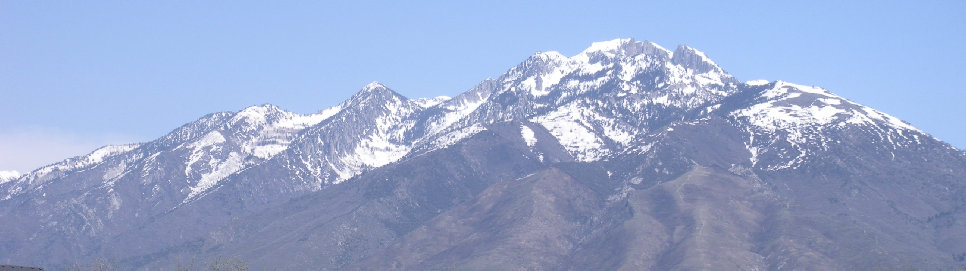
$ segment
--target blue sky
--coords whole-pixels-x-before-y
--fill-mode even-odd
[[[963,120],[966,98],[966,1],[742,1],[734,4],[717,1],[596,1],[592,2],[472,1],[468,3],[405,1],[334,3],[327,1],[297,1],[282,3],[262,1],[0,1],[0,169],[28,170],[72,156],[86,153],[101,145],[152,140],[207,113],[238,110],[251,105],[270,103],[298,113],[314,112],[339,103],[371,81],[379,81],[408,97],[452,96],[468,89],[488,77],[495,77],[537,51],[558,51],[566,55],[574,55],[594,42],[626,37],[653,41],[670,48],[683,43],[703,51],[739,80],[768,79],[822,86],[843,97],[890,113],[959,148],[966,147]]]

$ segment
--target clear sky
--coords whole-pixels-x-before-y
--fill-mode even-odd
[[[495,77],[537,51],[558,51],[568,56],[576,54],[594,42],[627,37],[653,41],[670,49],[683,43],[703,51],[738,80],[768,79],[822,86],[843,97],[890,113],[959,148],[966,148],[966,52],[966,1],[733,1],[568,1],[401,1],[337,3],[333,1],[51,1],[0,1],[0,169],[25,171],[88,152],[101,145],[152,140],[207,113],[238,110],[251,105],[270,103],[298,113],[314,112],[339,103],[371,81],[379,81],[407,97],[453,96],[470,88],[488,77]]]

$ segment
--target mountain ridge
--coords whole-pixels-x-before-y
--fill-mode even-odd
[[[493,261],[525,249],[497,237],[473,241],[495,249],[480,255],[470,246],[451,247],[466,253],[427,255],[389,253],[400,241],[444,250],[450,245],[424,236],[449,220],[509,219],[506,230],[525,240],[556,240],[567,244],[531,255],[606,254],[608,241],[625,238],[658,242],[649,248],[618,242],[627,252],[643,253],[648,261],[615,260],[609,263],[578,256],[571,266],[664,269],[742,261],[740,266],[780,269],[791,261],[791,267],[840,269],[893,259],[881,255],[903,255],[945,267],[963,266],[966,247],[933,237],[914,242],[912,236],[966,233],[956,222],[966,217],[965,153],[898,119],[819,88],[778,81],[738,81],[698,50],[680,44],[673,53],[652,42],[620,39],[596,43],[571,58],[556,52],[537,52],[496,79],[488,79],[455,97],[410,99],[374,80],[340,104],[312,114],[295,114],[269,104],[207,115],[153,141],[104,148],[32,171],[12,181],[0,182],[0,214],[23,221],[0,225],[0,260],[31,259],[39,264],[56,262],[47,259],[98,255],[118,259],[131,269],[162,269],[190,255],[251,255],[259,267],[376,268],[387,262],[428,268],[448,264],[484,269]],[[482,209],[492,193],[510,193],[508,186],[549,195],[541,199],[585,202],[574,210],[533,200],[516,202],[470,218],[454,210]],[[743,205],[726,231],[763,237],[722,239],[702,232],[696,225],[715,221],[701,211],[732,200]],[[858,221],[889,242],[879,254],[850,253],[851,261],[806,241],[811,237],[839,248],[867,244],[867,239],[848,237]],[[550,230],[583,241],[565,241],[526,230],[505,212],[529,210],[549,220],[555,215],[595,218],[569,220]],[[737,246],[781,247],[804,253],[740,249],[716,257],[685,258],[652,254],[703,255],[710,247],[701,244],[742,244]],[[301,230],[307,239],[336,243],[306,243],[274,228],[273,220],[293,229],[328,229],[331,233]],[[700,199],[668,189],[698,186],[728,194]],[[691,241],[672,246],[675,228],[680,226]],[[327,221],[300,218],[284,208],[331,218]],[[244,236],[280,246],[275,249],[245,243]],[[817,210],[836,206],[848,206],[834,217]],[[276,256],[266,258],[244,248],[253,245]],[[817,226],[812,217],[824,218],[837,228]],[[565,267],[542,262],[531,268],[561,269]],[[297,259],[284,256],[298,246]],[[907,232],[894,230],[901,227],[927,229]],[[740,232],[743,224],[759,232]],[[325,202],[334,206],[310,205],[304,202]],[[793,235],[795,228],[810,232],[805,235]],[[860,217],[861,212],[875,213],[877,217]],[[720,178],[733,186],[715,184]],[[641,231],[633,226],[654,226]]]

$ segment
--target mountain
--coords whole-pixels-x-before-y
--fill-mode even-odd
[[[15,171],[0,171],[0,184],[18,179],[21,175],[19,172]]]
[[[374,81],[341,104],[306,116],[266,105],[207,115],[154,141],[101,148],[0,183],[0,263],[54,267],[95,258],[111,259],[126,269],[156,270],[220,256],[240,257],[255,269],[398,270],[424,269],[657,270],[682,269],[962,269],[966,261],[966,154],[901,120],[819,88],[780,81],[738,81],[702,52],[683,45],[671,51],[651,42],[620,39],[596,43],[571,58],[555,52],[538,52],[504,74],[453,97],[410,99]]]

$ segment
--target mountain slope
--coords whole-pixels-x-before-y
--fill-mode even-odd
[[[366,255],[384,247],[397,238],[443,211],[477,194],[483,189],[500,180],[513,178],[540,166],[537,158],[520,139],[517,128],[501,126],[488,129],[456,144],[432,153],[380,168],[346,182],[333,185],[316,193],[303,196],[252,216],[244,218],[230,226],[214,231],[205,238],[186,242],[199,245],[174,256],[166,256],[161,259],[187,259],[204,253],[242,255],[256,268],[304,269],[333,268],[357,261]],[[163,260],[154,264],[165,266],[171,263]]]

